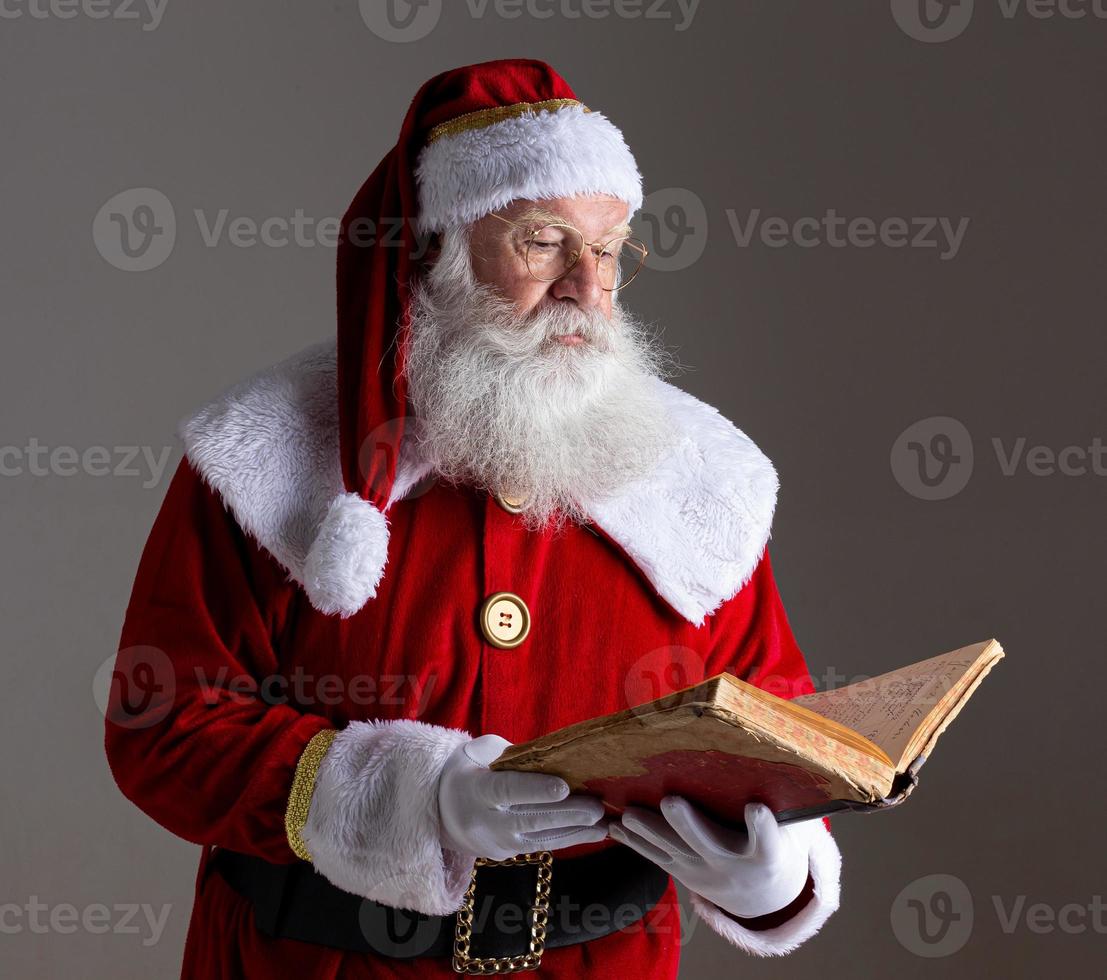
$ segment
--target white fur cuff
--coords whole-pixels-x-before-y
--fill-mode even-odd
[[[791,952],[817,932],[839,906],[841,857],[838,846],[822,821],[815,821],[818,825],[809,854],[809,867],[814,886],[814,895],[805,907],[790,920],[771,930],[756,931],[745,928],[715,905],[695,892],[689,893],[694,909],[709,926],[731,943],[746,952],[761,956],[781,956]]]
[[[336,736],[318,770],[307,823],[300,834],[316,869],[337,887],[390,906],[432,915],[448,915],[460,907],[476,856],[444,851],[439,840],[438,779],[448,757],[457,746],[471,740],[466,732],[411,720],[352,722]]]

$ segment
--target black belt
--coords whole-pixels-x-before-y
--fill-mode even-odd
[[[230,885],[252,903],[256,928],[267,937],[292,939],[355,952],[366,952],[401,959],[455,956],[458,935],[468,938],[467,956],[476,959],[493,958],[517,962],[513,969],[533,969],[540,962],[542,948],[572,945],[611,934],[642,919],[658,902],[670,882],[666,872],[627,847],[614,846],[576,858],[551,858],[548,851],[500,862],[478,862],[463,911],[445,916],[430,916],[389,906],[338,889],[306,862],[283,865],[218,847],[210,860]],[[541,899],[543,881],[548,887],[545,903]],[[536,905],[546,912],[534,915]]]

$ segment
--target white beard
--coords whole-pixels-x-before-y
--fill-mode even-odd
[[[587,310],[562,302],[521,317],[511,302],[475,279],[469,257],[469,237],[465,230],[450,230],[443,237],[442,251],[431,272],[413,284],[410,343],[405,369],[416,422],[413,427],[416,444],[437,475],[449,483],[466,483],[493,494],[526,499],[519,517],[532,529],[590,520],[581,502],[605,498],[650,471],[675,439],[675,430],[658,396],[657,382],[671,359],[659,341],[615,301],[610,321],[600,310]],[[567,346],[552,338],[577,331],[586,342]]]

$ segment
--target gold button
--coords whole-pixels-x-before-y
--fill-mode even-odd
[[[488,597],[481,606],[480,615],[480,627],[487,642],[500,649],[511,649],[521,644],[526,638],[530,629],[530,614],[525,602],[518,596],[510,592],[498,592]]]
[[[513,514],[518,513],[522,510],[526,503],[527,497],[523,495],[517,495],[497,494],[495,499],[500,506],[506,511]]]

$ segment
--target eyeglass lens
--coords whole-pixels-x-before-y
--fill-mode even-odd
[[[550,224],[536,231],[527,244],[526,261],[531,274],[540,280],[551,281],[564,276],[576,265],[585,247],[583,236],[571,226]],[[627,285],[640,269],[645,256],[645,248],[633,238],[619,237],[605,244],[597,259],[597,272],[602,287],[608,290]]]

